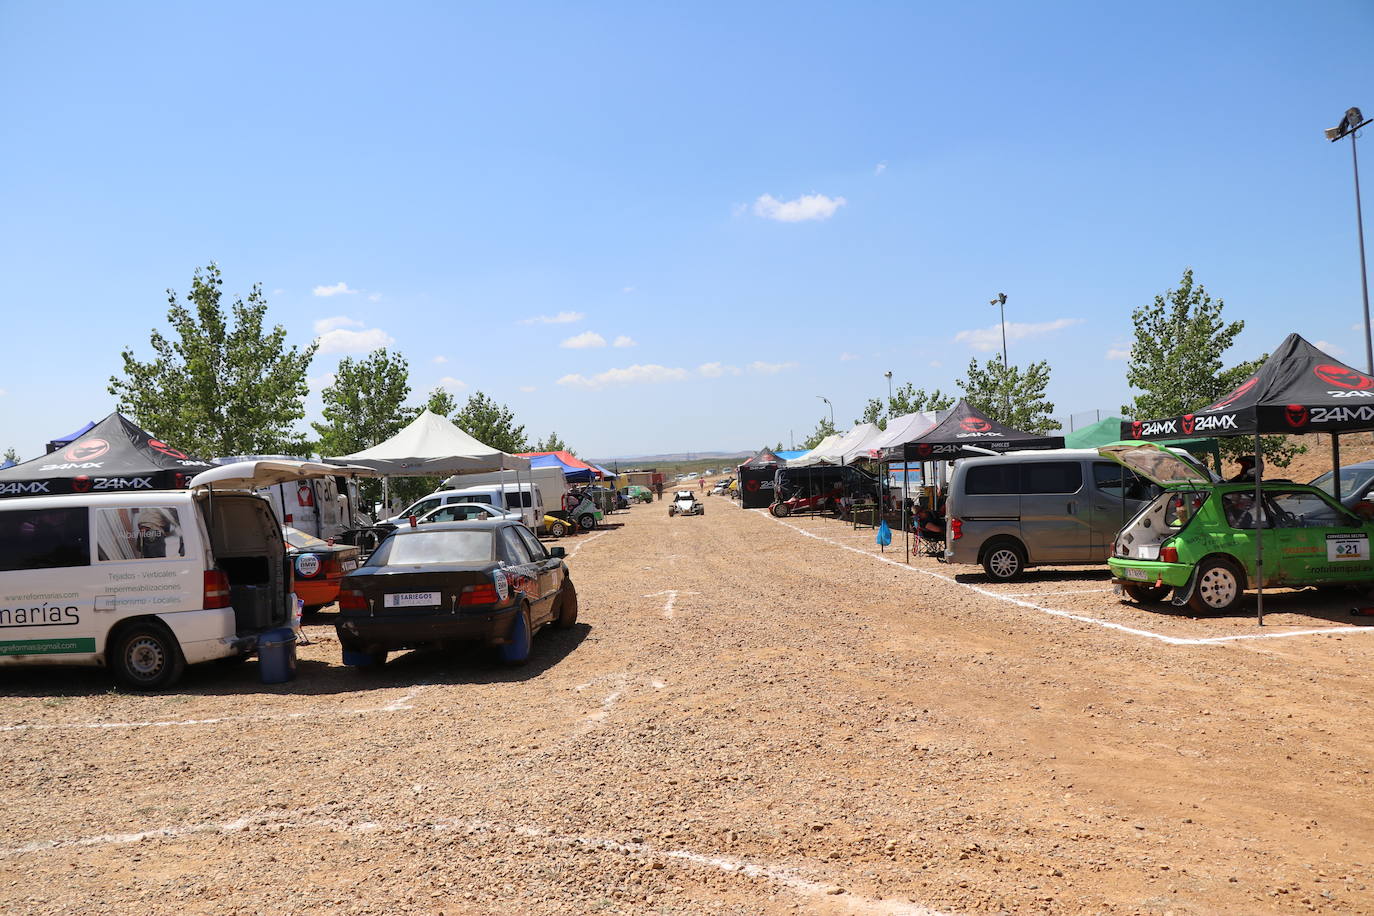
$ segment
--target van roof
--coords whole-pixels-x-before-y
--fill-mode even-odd
[[[496,490],[528,490],[533,484],[529,482],[522,482],[518,484],[512,482],[501,484],[485,484],[459,488],[443,489],[434,492],[441,494],[455,493],[488,492]]]
[[[1063,460],[1069,458],[1103,458],[1095,449],[1063,449],[1024,450],[1013,451],[993,456],[980,456],[961,459],[961,464],[987,464],[1005,462]]]

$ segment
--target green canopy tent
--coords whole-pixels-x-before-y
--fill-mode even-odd
[[[1093,424],[1065,434],[1065,448],[1096,448],[1121,441],[1122,418],[1115,416],[1108,416]],[[1185,438],[1162,441],[1158,444],[1183,449],[1197,456],[1208,455],[1212,456],[1217,474],[1224,477],[1221,457],[1217,440],[1213,438]]]

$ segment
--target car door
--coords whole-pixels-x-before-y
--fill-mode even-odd
[[[1084,484],[1083,462],[1079,460],[1047,461],[1029,460],[1021,464],[1021,490],[1020,505],[1023,539],[1032,563],[1085,562],[1094,559],[1091,529],[1092,510]]]
[[[497,556],[505,563],[505,569],[511,588],[524,596],[530,606],[531,626],[537,625],[547,617],[551,601],[543,592],[538,567],[525,544],[520,538],[514,525],[505,525],[497,530]]]
[[[549,603],[548,612],[552,616],[557,605],[557,597],[563,585],[565,567],[561,559],[550,556],[546,547],[527,528],[520,526],[514,530],[525,543],[539,571],[541,593]]]
[[[1283,584],[1298,586],[1368,578],[1372,570],[1369,534],[1353,515],[1329,503],[1315,492],[1298,490],[1270,490],[1266,487],[1265,494],[1273,521],[1279,555],[1277,559]]]
[[[1160,492],[1157,487],[1120,464],[1104,460],[1091,462],[1092,486],[1090,493],[1086,494],[1091,506],[1091,531],[1093,559],[1109,557],[1112,552],[1117,533],[1140,509]]]

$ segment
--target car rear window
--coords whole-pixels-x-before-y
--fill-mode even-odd
[[[492,532],[488,530],[472,531],[451,530],[395,534],[386,539],[369,558],[366,565],[370,567],[440,563],[486,563],[492,560]]]

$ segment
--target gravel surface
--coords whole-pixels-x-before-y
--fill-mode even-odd
[[[406,653],[375,673],[342,668],[328,612],[311,623],[294,683],[260,685],[256,665],[193,668],[174,693],[149,697],[116,692],[100,671],[0,672],[0,909],[8,913],[838,914],[1374,912],[1370,873],[1373,631],[1348,614],[1356,596],[1284,591],[1269,600],[1269,627],[1257,628],[1248,606],[1234,617],[1195,619],[1168,607],[1144,608],[1115,598],[1101,569],[1034,570],[1023,583],[987,584],[979,569],[903,559],[900,541],[879,556],[871,531],[820,518],[778,520],[711,497],[704,517],[669,518],[661,501],[616,514],[606,532],[562,541],[582,602],[576,629],[540,633],[530,665],[503,669],[482,653]]]

